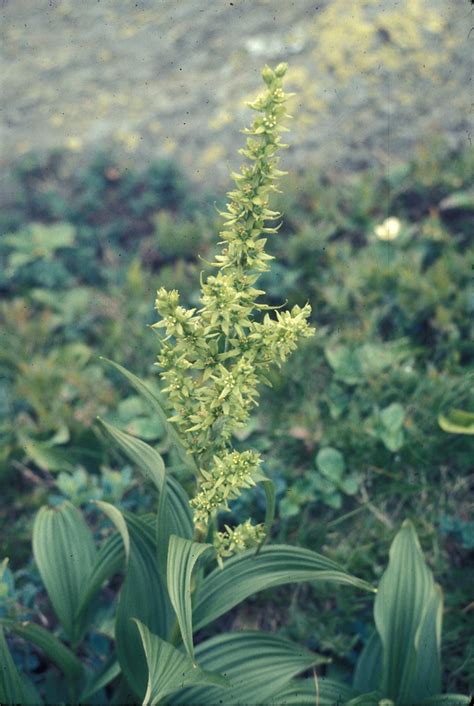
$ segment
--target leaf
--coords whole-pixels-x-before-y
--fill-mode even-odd
[[[190,658],[179,651],[169,643],[152,634],[144,624],[136,620],[145,653],[148,670],[148,682],[143,704],[149,706],[153,706],[166,696],[193,684],[215,684],[225,687],[227,683],[226,679],[220,675],[205,671],[196,666]]]
[[[51,632],[39,625],[29,621],[17,622],[5,619],[0,622],[10,630],[21,637],[31,642],[41,649],[50,659],[64,674],[71,681],[75,681],[80,678],[83,673],[83,666],[81,661],[76,657],[72,651],[68,648]]]
[[[343,474],[345,470],[345,463],[343,455],[337,450],[331,447],[325,447],[320,449],[316,457],[316,463],[317,467],[322,474],[336,485],[340,483]]]
[[[374,631],[367,642],[358,660],[354,676],[353,686],[359,692],[371,692],[377,690],[380,685],[382,670],[382,644],[378,633]]]
[[[183,642],[190,657],[194,662],[193,631],[192,624],[191,581],[193,568],[201,555],[213,547],[208,544],[200,544],[187,539],[172,535],[169,542],[167,569],[167,583],[169,596],[177,617]]]
[[[438,417],[438,423],[442,430],[449,433],[454,433],[472,435],[474,434],[474,413],[454,408],[452,408],[444,414],[440,414]]]
[[[165,467],[164,462],[160,454],[148,444],[125,432],[99,418],[98,420],[101,426],[115,442],[132,462],[136,465],[146,478],[152,482],[160,493],[162,491],[165,480]]]
[[[381,411],[380,416],[382,423],[386,429],[393,431],[399,430],[402,428],[405,416],[405,411],[401,404],[397,403],[392,403]]]
[[[405,521],[391,545],[389,564],[381,579],[374,606],[374,618],[383,649],[382,691],[385,697],[401,704],[411,703],[436,694],[440,689],[440,666],[439,662],[440,632],[439,594],[432,575],[425,562],[412,522]],[[419,683],[418,668],[422,669],[429,682]],[[428,671],[426,663],[431,665]]]
[[[71,642],[75,645],[79,643],[85,629],[84,621],[76,620],[82,594],[85,589],[97,556],[92,535],[81,514],[70,502],[66,501],[56,508],[42,507],[36,517],[33,529],[33,554],[55,612]]]
[[[355,692],[348,686],[327,678],[318,676],[315,678],[314,676],[306,679],[296,679],[291,682],[281,690],[274,694],[267,703],[277,706],[283,704],[286,706],[299,706],[305,704],[324,706],[335,706],[344,704],[355,696]]]
[[[416,706],[470,706],[472,703],[472,697],[467,695],[455,694],[439,694],[423,700]]]
[[[441,666],[440,653],[443,607],[443,598],[441,588],[435,583],[429,599],[425,606],[423,616],[415,636],[415,646],[417,654],[415,682],[410,693],[410,699],[415,700],[423,698],[430,692],[434,694],[441,692]],[[438,648],[433,649],[434,645]]]
[[[157,536],[159,556],[159,568],[165,576],[169,537],[172,533],[190,539],[194,533],[193,521],[188,496],[176,480],[166,473],[163,459],[157,451],[144,442],[102,420],[99,420],[102,426],[111,438],[115,441],[128,457],[142,472],[144,476],[154,484],[160,494],[157,516]]]
[[[356,351],[352,351],[348,348],[343,346],[337,346],[335,347],[325,347],[324,352],[327,360],[329,364],[334,371],[335,375],[335,379],[340,380],[349,385],[356,385],[363,380],[361,365]]]
[[[441,211],[454,210],[463,210],[474,211],[474,191],[457,191],[445,198],[440,202],[439,207]]]
[[[254,593],[269,588],[289,583],[308,582],[327,580],[356,587],[370,592],[375,590],[370,584],[349,574],[335,562],[305,548],[282,545],[263,546],[258,555],[252,550],[236,555],[225,562],[223,570],[217,568],[206,577],[200,586],[196,597],[193,615],[195,630],[202,628]]]
[[[87,682],[80,696],[79,703],[87,703],[91,697],[106,686],[121,673],[120,666],[115,659],[106,664],[104,669],[101,670],[98,674],[94,674],[92,678]]]
[[[188,497],[185,491],[171,475],[167,474],[165,485],[159,499],[156,524],[157,530],[158,564],[163,577],[165,577],[167,568],[169,541],[172,534],[187,539],[192,539],[194,532],[193,519]]]
[[[25,694],[23,685],[18,671],[13,661],[5,639],[2,627],[0,625],[0,704],[21,704],[25,703]]]
[[[135,516],[126,512],[122,513],[107,503],[99,502],[98,505],[106,512],[121,534],[125,547],[129,546],[125,580],[121,587],[116,615],[115,633],[117,658],[127,682],[139,698],[143,698],[147,682],[147,673],[145,655],[139,635],[132,621],[137,618],[162,638],[168,637],[173,618],[172,609],[163,580],[159,571],[156,558],[156,540],[153,525],[144,518]]]
[[[18,439],[24,451],[27,455],[40,469],[51,472],[67,470],[71,471],[74,469],[74,465],[70,463],[70,453],[64,449],[53,447],[47,442],[35,440],[19,432]]]
[[[118,535],[114,534],[106,539],[103,543],[97,554],[94,565],[89,576],[80,601],[77,615],[80,620],[82,613],[86,611],[92,599],[105,581],[118,572],[124,564],[125,559],[124,544],[124,540]]]
[[[186,450],[183,445],[176,430],[168,420],[168,413],[166,410],[166,405],[160,394],[157,390],[153,390],[139,378],[125,368],[111,360],[105,358],[101,358],[121,373],[129,382],[151,405],[161,422],[165,430],[170,442],[176,450],[183,464],[191,470],[194,474],[198,474],[199,470],[191,456]]]
[[[264,704],[276,693],[283,688],[298,674],[326,660],[290,641],[283,638],[258,632],[251,631],[217,635],[203,642],[196,647],[196,659],[202,668],[225,675],[230,685],[226,689],[216,686],[195,687],[184,690],[169,699],[170,704],[199,704],[203,706],[219,704]]]

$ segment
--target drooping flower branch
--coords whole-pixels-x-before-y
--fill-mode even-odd
[[[301,338],[313,334],[307,322],[311,310],[309,305],[293,307],[291,311],[276,311],[275,318],[266,313],[261,322],[255,314],[270,308],[256,301],[264,292],[254,287],[260,274],[269,269],[270,255],[265,252],[267,236],[277,233],[279,227],[269,226],[281,215],[269,208],[269,195],[276,190],[276,180],[285,173],[278,170],[278,150],[283,147],[280,136],[288,96],[281,88],[287,65],[279,64],[274,71],[266,66],[262,74],[268,89],[249,106],[258,113],[250,128],[243,130],[248,136],[245,148],[239,151],[248,160],[239,173],[234,173],[235,189],[228,193],[229,199],[220,238],[221,250],[214,262],[217,272],[201,281],[201,308],[187,310],[180,305],[178,291],[161,289],[157,292],[156,307],[161,319],[154,327],[163,329],[158,363],[167,394],[175,413],[171,418],[199,469],[198,492],[191,504],[195,511],[195,523],[201,532],[205,531],[211,517],[243,488],[254,484],[253,477],[259,469],[260,456],[250,450],[240,453],[231,449],[232,433],[247,422],[252,407],[257,404],[259,383],[266,382],[266,375],[273,366],[281,366]],[[246,522],[239,528],[216,534],[216,545],[222,555],[261,538],[261,529]]]

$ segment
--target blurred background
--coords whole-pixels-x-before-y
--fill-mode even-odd
[[[147,407],[98,357],[109,357],[156,385],[157,338],[146,326],[154,322],[153,299],[158,286],[180,289],[184,305],[197,305],[200,273],[215,250],[220,224],[215,208],[224,206],[230,171],[240,167],[241,130],[252,118],[244,103],[261,91],[261,67],[287,61],[292,120],[281,167],[289,172],[273,205],[283,213],[283,227],[269,246],[277,260],[260,282],[270,304],[311,302],[317,332],[273,379],[253,420],[236,443],[261,450],[279,495],[275,537],[323,551],[357,575],[376,582],[386,565],[389,542],[405,517],[413,518],[426,555],[445,593],[444,665],[447,690],[464,692],[474,678],[474,647],[471,636],[474,534],[472,491],[472,236],[474,221],[472,134],[472,5],[466,0],[359,1],[327,0],[142,1],[103,0],[95,2],[4,0],[2,4],[2,80],[0,210],[0,555],[11,561],[0,569],[0,614],[35,615],[39,606],[48,625],[55,629],[30,552],[31,521],[40,504],[68,498],[89,512],[91,499],[101,498],[147,511],[155,500],[128,465],[105,444],[94,422],[97,414],[154,444],[164,432]],[[333,658],[327,674],[348,676],[369,634],[371,602],[347,587],[338,595],[301,587],[280,589],[249,600],[244,608],[226,617],[230,626],[275,629]],[[227,522],[264,517],[264,498],[249,492],[235,503]],[[105,608],[90,643],[90,659],[105,660],[110,651],[110,616]],[[15,660],[33,676],[49,668],[42,656],[16,645]]]

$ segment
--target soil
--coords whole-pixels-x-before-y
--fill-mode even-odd
[[[290,144],[282,166],[292,169],[348,172],[368,166],[388,169],[420,146],[440,139],[454,145],[471,143],[472,60],[468,40],[474,37],[472,7],[468,0],[412,0],[408,2],[365,0],[350,4],[342,0],[114,0],[2,0],[2,108],[0,134],[4,167],[26,152],[59,148],[69,150],[72,159],[86,158],[94,150],[112,147],[132,161],[144,164],[155,157],[172,157],[197,181],[214,188],[227,185],[229,171],[240,165],[236,150],[244,140],[239,131],[249,121],[250,112],[242,103],[261,89],[260,69],[267,63],[289,62],[287,87],[296,93],[291,105]]]

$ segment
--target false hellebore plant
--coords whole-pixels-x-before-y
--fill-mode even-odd
[[[259,590],[292,582],[328,580],[370,591],[374,587],[349,574],[336,563],[308,549],[283,545],[262,545],[268,537],[274,510],[272,483],[262,474],[258,453],[232,449],[232,434],[246,422],[258,396],[257,388],[273,365],[281,365],[302,337],[310,335],[308,305],[270,315],[267,307],[257,301],[262,292],[255,287],[259,274],[268,268],[270,256],[265,253],[266,236],[278,231],[267,223],[279,217],[267,204],[278,175],[277,158],[287,97],[281,89],[286,66],[281,64],[274,70],[266,67],[262,74],[268,90],[249,106],[257,112],[243,154],[248,161],[234,177],[236,188],[230,193],[221,240],[223,246],[215,261],[216,273],[202,281],[201,307],[190,310],[181,307],[178,292],[159,289],[156,306],[161,318],[156,326],[162,334],[158,361],[164,386],[160,393],[120,366],[112,363],[151,405],[167,432],[160,450],[168,459],[180,459],[167,467],[157,449],[103,421],[104,431],[158,490],[158,507],[154,514],[136,515],[99,500],[95,506],[109,518],[118,530],[97,547],[81,512],[70,503],[40,509],[33,530],[34,557],[59,624],[56,634],[35,623],[0,617],[0,703],[41,703],[40,695],[31,681],[18,673],[7,648],[2,627],[38,646],[64,675],[54,683],[54,702],[99,703],[192,704],[348,703],[363,691],[370,691],[371,704],[385,697],[398,698],[397,678],[392,668],[404,669],[402,699],[434,694],[439,685],[439,598],[414,549],[414,531],[404,530],[402,547],[424,582],[424,601],[406,589],[414,579],[406,574],[405,599],[417,603],[414,612],[407,603],[403,626],[396,622],[397,581],[386,580],[387,599],[375,612],[377,632],[366,649],[353,688],[328,680],[295,678],[327,660],[281,637],[257,632],[220,633],[194,643],[193,635]],[[97,671],[92,670],[87,640],[97,622],[97,597],[105,582],[119,572],[124,574],[114,618],[112,658]],[[218,532],[218,514],[242,489],[262,482],[268,499],[264,526],[250,522]],[[423,662],[425,683],[415,693],[410,685],[419,654],[421,637],[434,655],[433,669]],[[177,471],[195,479],[196,491],[191,500],[176,476]],[[395,571],[404,572],[405,554]]]

